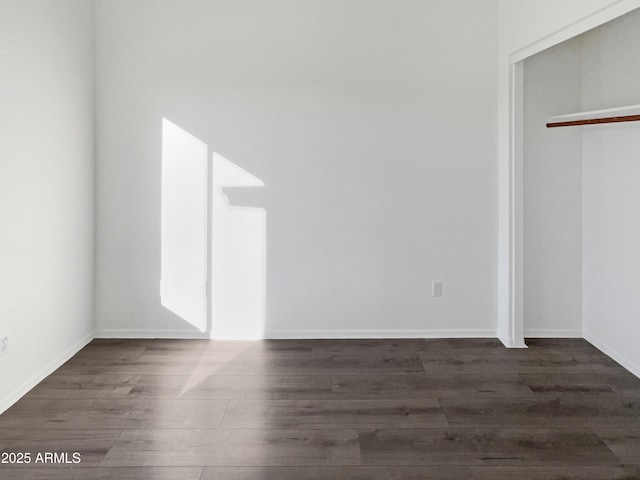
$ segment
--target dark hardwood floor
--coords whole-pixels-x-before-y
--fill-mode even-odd
[[[640,479],[640,380],[583,340],[529,340],[529,350],[507,350],[495,339],[462,340],[341,340],[234,342],[171,340],[95,340],[0,417],[0,453],[31,453],[31,465],[0,464],[0,479],[239,480],[623,480]],[[46,452],[80,454],[79,464],[33,463],[37,455]]]

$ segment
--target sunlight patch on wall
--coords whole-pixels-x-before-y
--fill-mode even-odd
[[[249,187],[264,186],[264,182],[259,179],[240,167],[236,165],[215,151],[212,155],[212,165],[213,185],[218,188],[229,187]]]
[[[211,212],[213,244],[212,273],[212,338],[221,339],[259,339],[264,337],[265,305],[266,241],[266,211],[261,208],[239,207],[230,205],[229,200],[223,189],[234,187],[253,187],[265,185],[262,181],[215,152],[212,159],[212,182],[213,188]]]
[[[232,206],[224,189],[265,186],[261,180],[217,153],[213,153],[209,170],[206,144],[168,120],[163,118],[162,159],[161,267],[161,301],[162,305],[201,331],[208,331],[212,339],[261,339],[264,335],[265,311],[266,244],[266,211],[261,208]],[[210,288],[207,292],[208,265],[210,272]],[[212,191],[209,204],[209,187]]]
[[[207,145],[170,121],[163,119],[162,144],[161,260],[161,301],[162,305],[203,332],[207,330],[207,302],[206,298],[207,260]]]

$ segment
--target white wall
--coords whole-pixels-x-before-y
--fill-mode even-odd
[[[3,0],[0,4],[0,213],[0,334],[10,333],[10,352],[0,357],[0,412],[84,345],[92,331],[93,265],[93,153],[94,147],[93,70],[93,2],[83,0]]]
[[[638,154],[640,150],[640,123],[583,128],[583,165],[584,173],[583,196],[584,290],[583,301],[585,337],[640,377],[640,352],[638,348],[640,308],[640,257],[638,253],[640,242],[640,166]],[[587,110],[640,104],[640,64],[637,53],[640,49],[640,9],[585,35],[583,55],[583,107]]]
[[[265,182],[264,188],[228,192],[231,205],[262,208],[266,210],[266,329],[269,336],[493,335],[496,327],[496,164],[495,159],[497,4],[494,0],[391,1],[231,0],[111,0],[98,2],[98,160],[97,327],[101,335],[192,335],[184,321],[159,306],[160,163],[161,123],[163,116],[184,128],[229,160]],[[429,296],[433,279],[444,281],[444,297],[436,299]]]
[[[524,66],[524,293],[524,337],[582,337],[582,163],[581,136],[579,129],[548,129],[545,124],[551,116],[581,111],[582,103],[581,72],[581,42],[578,37],[527,59]]]

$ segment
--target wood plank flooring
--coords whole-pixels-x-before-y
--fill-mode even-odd
[[[0,416],[0,454],[30,452],[32,464],[0,464],[0,479],[232,480],[625,480],[640,479],[640,380],[583,340],[529,340],[529,349],[507,350],[495,339],[459,340],[293,340],[246,342],[224,342],[193,340],[95,340]],[[34,464],[37,453],[80,453],[80,464]]]

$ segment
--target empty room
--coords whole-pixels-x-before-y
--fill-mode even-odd
[[[0,0],[0,479],[105,480],[640,480],[640,117],[640,0]]]

